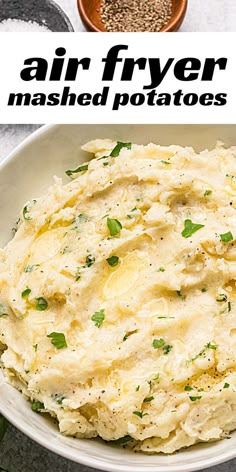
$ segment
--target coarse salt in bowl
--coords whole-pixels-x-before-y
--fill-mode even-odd
[[[6,0],[0,0],[0,32],[51,32],[49,31],[58,32],[67,32],[74,31],[70,21],[62,9],[52,0],[14,0],[13,2]]]

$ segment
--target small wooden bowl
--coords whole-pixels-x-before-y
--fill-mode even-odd
[[[100,12],[101,0],[77,0],[78,9],[82,20],[85,27],[88,31],[99,32],[105,32],[107,31],[104,24],[101,19]],[[164,25],[160,32],[170,32],[177,31],[180,27],[184,19],[186,12],[187,8],[188,0],[172,0],[173,5],[172,10],[172,14],[171,18],[168,23]]]

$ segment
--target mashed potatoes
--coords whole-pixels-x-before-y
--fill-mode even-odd
[[[102,437],[105,441],[114,441],[136,450],[152,453],[169,453],[198,442],[215,440],[227,436],[236,426],[236,148],[226,149],[220,146],[213,151],[197,154],[191,149],[177,146],[163,147],[156,145],[140,146],[129,143],[116,143],[109,140],[96,140],[83,147],[96,157],[68,174],[72,179],[66,186],[57,178],[47,194],[30,202],[24,207],[15,237],[0,254],[0,328],[3,368],[10,382],[18,388],[31,400],[33,411],[48,412],[58,420],[61,433],[82,438]]]

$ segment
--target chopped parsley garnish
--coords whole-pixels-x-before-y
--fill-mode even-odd
[[[207,292],[207,289],[206,288],[202,288],[201,291],[203,293]]]
[[[3,304],[0,304],[0,317],[7,316],[8,316],[7,310],[6,309]]]
[[[169,316],[158,316],[157,319],[175,319],[175,317]]]
[[[226,243],[230,242],[234,240],[234,238],[231,232],[229,230],[229,232],[222,234],[220,234],[220,238],[222,242]]]
[[[135,390],[136,392],[140,390],[140,385],[138,385]]]
[[[90,253],[86,258],[86,267],[88,267],[88,268],[92,266],[93,265],[95,261],[95,257],[93,257]]]
[[[165,269],[162,267],[161,266],[158,270],[158,272],[165,272]]]
[[[186,296],[185,298],[185,295],[182,294],[181,291],[177,290],[176,292],[179,297],[183,300],[185,300]]]
[[[189,396],[189,399],[193,402],[200,400],[202,397],[203,396]]]
[[[35,268],[39,267],[39,264],[34,264],[36,265],[28,265],[24,270],[25,273],[29,273],[33,271]]]
[[[165,345],[163,348],[164,355],[168,355],[169,353],[173,348],[173,346],[171,345]]]
[[[36,304],[36,310],[41,311],[43,311],[47,309],[48,307],[48,303],[43,297],[39,297],[37,298],[36,299],[37,303]]]
[[[80,267],[79,269],[78,267],[76,276],[75,281],[81,280],[79,279],[81,278]]]
[[[165,340],[161,338],[159,339],[154,339],[152,344],[153,344],[154,349],[157,349],[163,347],[165,344]]]
[[[159,161],[163,164],[168,165],[172,164],[171,163],[171,162],[164,160]]]
[[[56,394],[55,397],[56,402],[58,405],[62,405],[63,403],[63,401],[66,397],[60,394]]]
[[[112,256],[106,259],[106,260],[108,264],[112,267],[114,267],[118,265],[119,261],[119,257],[117,256]]]
[[[184,228],[181,234],[184,238],[188,238],[192,236],[195,232],[204,227],[205,226],[201,224],[197,224],[193,223],[190,219],[188,219],[184,221]]]
[[[111,236],[115,236],[120,233],[120,232],[122,228],[122,224],[116,219],[112,219],[108,217],[107,220],[107,226],[110,232],[110,233]]]
[[[22,299],[23,298],[27,298],[31,292],[31,290],[28,286],[21,294]]]
[[[32,206],[36,204],[36,200],[33,200],[32,202],[27,205],[23,208],[23,217],[25,220],[29,220],[33,219],[29,216],[29,213],[32,208]]]
[[[225,383],[223,388],[226,389],[227,389],[231,386],[230,385],[229,383]]]
[[[161,339],[154,339],[152,344],[153,344],[154,349],[157,349],[162,348],[163,350],[164,355],[166,355],[172,350],[173,346],[171,345],[166,345],[166,343],[164,339],[160,338]]]
[[[5,434],[8,427],[8,422],[0,413],[0,442],[1,442]]]
[[[108,441],[111,442],[113,444],[118,444],[116,445],[120,444],[120,445],[124,444],[133,439],[130,435],[127,435],[123,437],[116,440]]]
[[[35,412],[39,412],[37,411],[44,409],[44,405],[43,403],[39,401],[33,400],[31,405],[31,409]]]
[[[38,346],[38,344],[34,344],[33,347],[35,351],[36,352],[37,352]]]
[[[101,311],[96,312],[92,315],[91,319],[94,323],[96,327],[100,328],[100,327],[104,321],[105,317],[105,310],[103,309],[99,310]]]
[[[79,166],[77,169],[73,170],[69,170],[65,171],[66,175],[70,177],[71,176],[74,174],[86,171],[88,170],[88,164],[84,164],[86,165]]]
[[[129,335],[130,334],[125,334],[125,336],[123,338],[123,342],[124,342],[128,339]]]
[[[75,218],[74,219],[72,222],[73,225],[74,223],[74,228],[73,226],[72,230],[79,230],[80,226],[82,223],[86,223],[88,220],[88,218],[86,214],[80,213],[82,214],[80,214]]]
[[[211,343],[207,343],[201,351],[195,356],[191,359],[186,362],[192,362],[194,361],[205,354],[208,349],[216,350],[217,349],[217,345]]]
[[[142,401],[145,403],[152,402],[150,401],[154,400],[154,396],[149,396],[151,397],[147,397]]]
[[[219,294],[219,297],[221,298],[217,298],[216,301],[220,303],[222,302],[226,302],[227,300],[227,295],[225,294]]]
[[[204,192],[204,196],[208,196],[212,194],[212,190],[207,190]]]
[[[51,338],[51,344],[52,344],[58,349],[62,349],[67,347],[67,344],[64,333],[53,332],[46,336],[49,338]]]
[[[131,142],[127,143],[120,142],[118,141],[116,145],[112,151],[111,150],[110,156],[113,157],[118,157],[122,148],[126,148],[130,150],[132,145],[132,143]]]
[[[231,312],[231,302],[228,302],[228,312]]]
[[[132,413],[140,418],[144,418],[143,417],[148,415],[148,413],[144,413],[140,411],[135,411]]]
[[[184,387],[184,390],[187,391],[191,391],[194,389],[188,385]]]

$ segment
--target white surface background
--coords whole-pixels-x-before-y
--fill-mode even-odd
[[[13,428],[11,428],[6,435],[1,445],[0,452],[0,466],[12,472],[92,472],[92,470],[63,459],[45,450],[31,441]],[[236,31],[236,0],[189,0],[189,6],[187,15],[181,31]],[[0,127],[0,159],[4,158],[20,141],[38,127],[35,125],[21,125],[11,126],[5,125]],[[71,20],[76,31],[85,31],[79,18],[75,0],[57,0],[58,4],[66,11]],[[236,472],[236,460],[207,470],[204,472]]]
[[[234,124],[236,119],[236,90],[235,86],[236,68],[235,48],[236,32],[221,33],[211,32],[182,34],[178,33],[167,34],[149,33],[97,33],[96,35],[83,33],[44,33],[44,41],[41,40],[43,33],[33,33],[30,42],[28,32],[19,34],[1,33],[1,40],[9,46],[1,51],[1,59],[0,80],[1,84],[0,105],[0,123],[54,123],[58,124],[109,123],[115,124],[124,123],[154,123],[196,123],[230,123]],[[184,94],[197,95],[223,93],[228,95],[227,105],[221,106],[203,106],[198,103],[193,106],[175,106],[172,100],[169,106],[149,106],[147,94],[150,90],[144,90],[143,87],[152,85],[149,58],[155,58],[162,71],[167,62],[171,58],[164,78],[155,90],[157,94],[169,94],[173,96],[179,90]],[[61,97],[66,87],[75,97],[81,94],[90,94],[90,98],[102,91],[104,87],[108,87],[109,92],[106,106],[97,106],[87,102],[89,106],[70,105],[68,99],[66,105],[52,106],[48,105],[8,106],[8,99],[11,93],[29,94],[33,97],[39,94],[47,97],[56,93]],[[20,76],[26,59],[35,57],[45,58],[48,64],[46,80],[37,80],[23,81]],[[200,61],[200,70],[197,69],[194,79],[190,81],[175,77],[175,70],[179,60],[194,57]],[[119,51],[120,62],[116,64],[113,81],[102,81],[105,65],[103,60],[112,48],[119,45],[128,49]],[[89,70],[78,68],[76,80],[66,82],[65,77],[69,58],[91,58]],[[125,59],[146,57],[145,70],[134,69],[132,81],[122,81]],[[60,80],[54,81],[49,80],[56,49],[60,47],[65,48],[64,68]],[[220,70],[218,65],[214,68],[213,80],[202,80],[207,58],[227,58],[228,62],[225,70]],[[145,97],[140,106],[131,105],[129,100],[126,106],[120,106],[119,110],[112,109],[116,95],[123,97]],[[155,78],[160,78],[157,65],[152,71]],[[191,72],[185,71],[186,79]],[[9,56],[15,60],[9,61]]]

